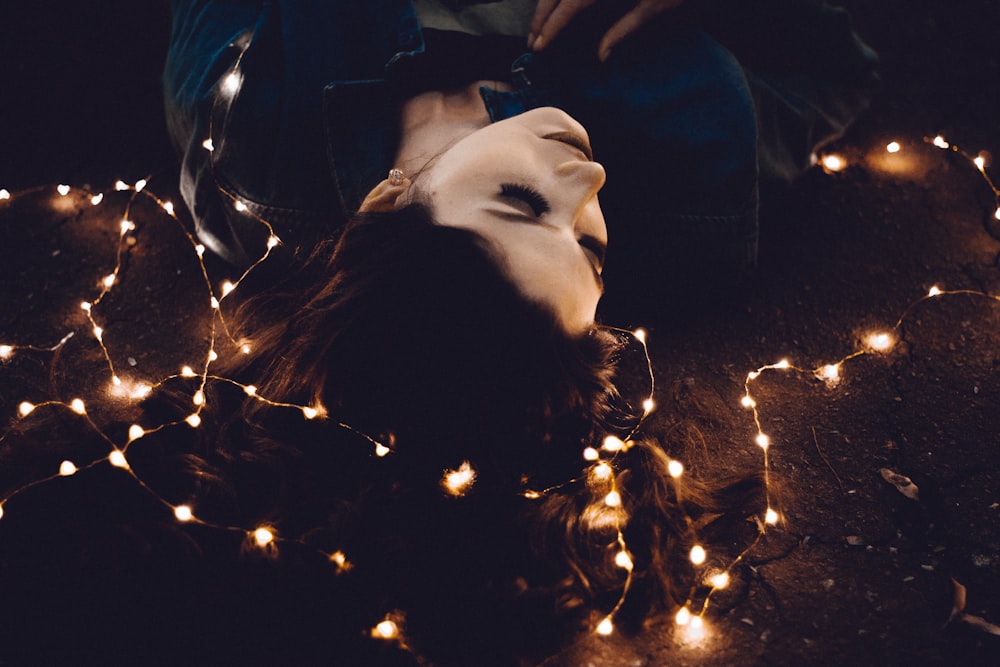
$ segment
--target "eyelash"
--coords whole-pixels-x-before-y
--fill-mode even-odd
[[[532,187],[520,184],[506,183],[501,184],[500,196],[517,199],[524,202],[529,205],[536,217],[540,217],[551,210],[549,203],[544,196]]]

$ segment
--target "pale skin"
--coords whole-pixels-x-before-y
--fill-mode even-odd
[[[583,127],[563,111],[548,106],[491,124],[478,93],[479,82],[462,91],[424,93],[406,104],[402,117],[403,137],[395,164],[407,174],[418,174],[395,185],[386,179],[373,189],[360,209],[364,211],[389,210],[417,199],[429,203],[437,224],[468,229],[482,236],[496,252],[509,279],[524,296],[549,308],[566,331],[580,333],[592,326],[603,289],[601,274],[608,230],[596,195],[606,180],[603,167],[591,159],[589,140]]]

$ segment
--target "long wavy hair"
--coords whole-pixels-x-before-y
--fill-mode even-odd
[[[671,457],[654,441],[635,437],[636,445],[611,461],[624,506],[612,511],[602,503],[607,492],[581,454],[609,434],[625,435],[638,420],[615,389],[616,360],[624,345],[618,335],[598,327],[580,336],[566,333],[547,309],[522,297],[503,273],[493,250],[473,232],[436,225],[426,207],[414,204],[393,212],[358,214],[337,240],[320,244],[302,264],[241,305],[230,318],[235,335],[249,342],[251,352],[220,359],[218,373],[257,388],[254,398],[221,382],[209,394],[203,451],[186,459],[201,481],[199,507],[212,506],[215,520],[243,525],[267,524],[279,534],[350,559],[348,613],[359,634],[389,613],[405,614],[405,646],[435,664],[496,664],[505,655],[541,659],[619,600],[626,573],[614,563],[621,531],[634,561],[633,585],[619,616],[633,626],[651,610],[669,608],[684,596],[692,576],[684,555],[692,544],[694,524],[760,503],[757,479],[708,486],[687,479],[682,494],[666,468]],[[458,497],[441,480],[466,462],[475,473],[474,483]],[[323,407],[323,419],[305,419],[301,411],[277,404]]]

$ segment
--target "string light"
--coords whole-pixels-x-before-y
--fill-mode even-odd
[[[707,554],[704,548],[700,545],[695,545],[690,552],[690,561],[695,565],[700,565],[704,563],[707,557]]]
[[[455,496],[461,496],[466,494],[472,486],[476,478],[476,472],[468,461],[464,461],[457,470],[446,470],[442,481],[442,485],[448,494]]]
[[[902,148],[899,142],[893,141],[886,145],[886,151],[889,153],[896,153],[900,152],[901,148]]]
[[[189,505],[179,505],[174,508],[174,513],[177,520],[182,522],[186,522],[190,521],[194,518],[192,510]]]
[[[77,466],[73,462],[68,460],[64,460],[60,465],[59,470],[59,475],[65,477],[74,475],[78,470]]]

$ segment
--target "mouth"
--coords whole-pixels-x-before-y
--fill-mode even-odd
[[[592,149],[588,141],[581,136],[575,133],[566,131],[562,131],[545,135],[541,138],[548,140],[555,140],[569,145],[581,151],[588,161],[593,161],[593,154]]]

